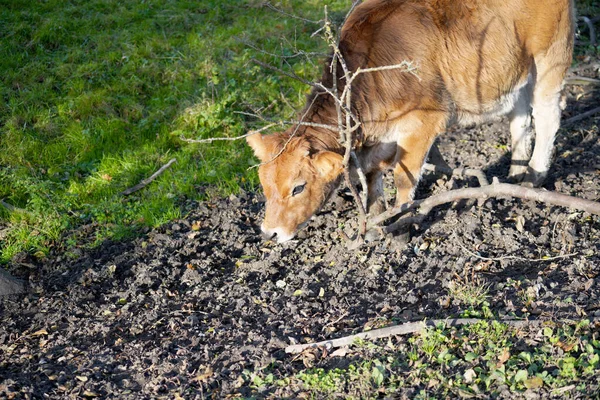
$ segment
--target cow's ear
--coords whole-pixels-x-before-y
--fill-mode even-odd
[[[246,141],[253,150],[257,158],[262,162],[268,161],[269,151],[268,147],[265,140],[261,134],[257,132],[246,137]]]
[[[315,167],[322,177],[328,181],[332,181],[336,179],[343,171],[343,156],[337,153],[329,151],[323,151],[318,153],[313,156],[313,162]]]

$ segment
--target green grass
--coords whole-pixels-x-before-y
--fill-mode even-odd
[[[201,188],[211,184],[217,194],[235,193],[241,186],[256,187],[256,172],[246,170],[254,159],[243,141],[195,145],[180,142],[179,137],[198,138],[241,135],[255,123],[235,111],[250,111],[250,107],[263,108],[275,103],[267,112],[273,116],[288,115],[300,106],[309,88],[256,66],[250,59],[277,60],[248,47],[248,42],[274,53],[288,52],[296,48],[311,51],[323,51],[323,43],[309,35],[317,26],[286,17],[253,1],[119,1],[109,0],[32,2],[8,0],[0,7],[0,96],[0,199],[21,210],[12,211],[0,206],[0,224],[6,232],[0,244],[0,263],[25,250],[42,258],[70,230],[87,223],[96,226],[96,241],[133,235],[140,226],[157,226],[180,216],[184,199],[202,199]],[[283,1],[280,8],[317,20],[322,17],[324,3],[340,15],[351,2],[343,0],[324,2],[314,0],[301,2]],[[173,157],[178,162],[147,188],[124,199],[119,193],[152,173]],[[300,58],[289,60],[296,73],[314,79],[321,69]]]

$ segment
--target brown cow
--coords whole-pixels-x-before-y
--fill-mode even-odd
[[[361,120],[360,142],[356,151],[368,180],[368,204],[370,214],[382,211],[382,172],[392,169],[397,190],[396,205],[411,200],[425,159],[436,137],[452,123],[469,124],[504,115],[509,115],[512,141],[512,163],[508,177],[539,186],[549,170],[555,135],[560,125],[560,98],[563,80],[572,58],[574,9],[572,0],[367,0],[353,11],[342,29],[340,48],[350,70],[398,64],[404,61],[412,61],[418,68],[417,75],[398,70],[388,70],[362,74],[353,83],[353,111]],[[324,128],[299,126],[277,134],[248,136],[247,141],[263,164],[258,170],[266,199],[266,215],[261,228],[266,236],[282,242],[290,239],[321,207],[340,181],[343,149],[338,140],[338,132]],[[304,121],[333,125],[338,124],[334,100],[325,93],[313,89],[304,112]],[[334,87],[328,62],[322,80],[325,86]],[[531,115],[535,120],[535,146],[531,155]],[[338,91],[344,87],[344,79],[338,79]]]

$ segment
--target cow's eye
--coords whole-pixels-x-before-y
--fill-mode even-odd
[[[303,184],[295,186],[292,192],[292,196],[295,196],[303,192],[304,188],[305,188],[305,184]]]

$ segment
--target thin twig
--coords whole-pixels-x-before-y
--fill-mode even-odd
[[[263,67],[279,73],[290,78],[298,81],[309,86],[319,89],[330,95],[336,102],[340,103],[340,107],[345,110],[343,111],[350,114],[356,124],[359,124],[360,122],[349,109],[346,109],[341,99],[328,88],[323,85],[322,83],[309,81],[297,75],[297,74],[288,72],[276,67],[256,59],[252,59],[252,63],[253,62]]]
[[[9,212],[14,212],[25,213],[25,214],[29,213],[27,210],[14,206],[11,204],[10,204],[3,200],[5,199],[0,199],[0,205],[1,205],[6,208]]]
[[[364,172],[360,164],[360,162],[355,152],[353,150],[351,153],[351,158],[355,166],[357,174],[358,174],[359,180],[363,189],[361,193],[361,198],[364,209],[367,211],[368,193],[368,183]]]
[[[342,23],[338,28],[338,40],[337,40],[339,43],[339,32],[341,32],[342,28],[345,24],[351,14],[357,6],[361,3],[362,3],[362,0],[355,0],[347,13]]]
[[[317,123],[303,121],[301,120],[274,120],[263,116],[259,114],[238,111],[235,113],[242,115],[254,117],[258,118],[265,122],[269,122],[275,125],[299,125],[303,126],[321,128],[330,130],[338,132],[338,127],[333,125]]]
[[[160,169],[150,176],[150,177],[143,180],[138,184],[120,193],[124,196],[129,195],[135,192],[140,190],[149,184],[153,181],[165,171],[173,164],[177,161],[175,158],[170,160],[167,164],[163,165]]]
[[[451,327],[474,324],[482,321],[491,322],[495,320],[487,320],[481,319],[468,318],[464,319],[428,320],[424,321],[412,322],[364,332],[340,338],[327,340],[313,343],[292,345],[286,347],[285,352],[291,354],[297,354],[302,352],[307,349],[312,348],[324,347],[328,349],[348,346],[354,343],[357,339],[366,340],[371,340],[399,335],[405,335],[421,332],[428,327],[434,327],[442,325],[446,327]],[[497,322],[508,325],[516,329],[531,328],[536,328],[550,324],[555,324],[558,322],[551,320],[497,320]],[[590,317],[588,321],[599,321],[600,317]],[[564,323],[572,323],[570,320]]]
[[[593,109],[578,115],[570,118],[564,121],[561,125],[562,128],[567,127],[572,125],[580,121],[590,117],[598,113],[600,113],[600,107],[597,107]]]
[[[211,143],[217,141],[234,141],[246,138],[247,137],[266,130],[274,126],[279,125],[276,123],[272,123],[257,130],[252,130],[245,134],[240,136],[232,137],[219,137],[203,139],[189,139],[182,136],[179,139],[183,141],[189,143]]]
[[[256,46],[252,43],[247,41],[243,41],[244,45],[248,46],[254,50],[266,55],[276,58],[279,58],[284,60],[288,59],[292,59],[302,57],[306,58],[307,61],[312,63],[311,57],[326,57],[329,55],[325,53],[315,52],[296,51],[298,52],[289,55],[281,54],[276,54],[263,49]]]
[[[580,16],[579,18],[578,16],[578,20],[583,21],[587,26],[589,31],[590,39],[590,45],[595,46],[596,46],[596,34],[594,26],[594,24],[590,18],[584,16]]]
[[[312,20],[301,17],[297,15],[292,14],[282,10],[276,7],[269,2],[268,2],[263,5],[281,14],[301,21],[313,24],[321,24],[322,22],[321,20],[317,21]]]
[[[571,77],[569,77],[565,79],[565,84],[570,85],[600,85],[600,80],[594,78],[575,76]]]
[[[292,132],[287,140],[278,153],[268,161],[249,167],[248,169],[257,168],[261,166],[265,165],[274,161],[284,152],[290,142],[295,136],[300,128],[301,124],[308,114],[311,108],[316,100],[317,96],[314,96],[310,105],[306,109],[306,110],[300,119],[300,123],[296,125],[294,131]]]

